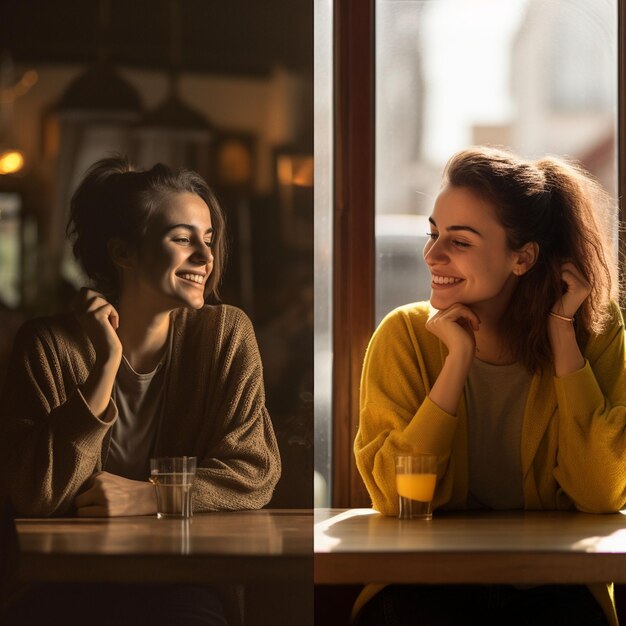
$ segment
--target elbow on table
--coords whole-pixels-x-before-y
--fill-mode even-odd
[[[395,494],[391,497],[389,497],[383,492],[376,487],[372,489],[366,484],[372,503],[372,508],[383,515],[392,517],[398,515],[399,511],[399,505],[397,495]]]
[[[623,509],[626,505],[626,497],[623,491],[618,492],[605,489],[597,489],[592,496],[588,494],[578,497],[571,497],[577,509],[581,512],[595,514],[609,514],[616,513]]]
[[[398,505],[392,505],[390,502],[386,501],[382,503],[373,503],[372,506],[375,510],[385,516],[392,517],[397,517],[399,513]]]

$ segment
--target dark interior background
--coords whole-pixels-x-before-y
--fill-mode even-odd
[[[268,407],[278,436],[283,462],[283,476],[270,506],[307,507],[311,505],[313,417],[312,402],[312,260],[313,6],[308,0],[131,0],[54,0],[0,3],[0,154],[7,148],[19,150],[25,161],[20,172],[0,174],[0,377],[6,369],[13,334],[23,319],[65,309],[82,279],[69,259],[63,234],[69,198],[86,165],[112,151],[125,152],[142,168],[159,161],[198,170],[216,191],[227,213],[231,251],[222,289],[223,301],[243,308],[254,322],[264,363]]]

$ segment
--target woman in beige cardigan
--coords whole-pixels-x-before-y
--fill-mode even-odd
[[[72,237],[74,254],[94,286],[82,289],[74,304],[74,313],[30,321],[19,330],[0,403],[1,475],[15,510],[22,515],[53,515],[106,516],[155,514],[156,506],[154,487],[147,481],[150,456],[197,456],[198,466],[194,492],[194,511],[259,508],[268,503],[280,474],[280,458],[265,403],[261,364],[252,325],[241,310],[221,304],[204,305],[206,300],[215,302],[226,252],[223,214],[212,192],[201,177],[191,171],[173,171],[160,164],[147,171],[134,171],[126,159],[110,158],[94,163],[72,198],[68,233]]]

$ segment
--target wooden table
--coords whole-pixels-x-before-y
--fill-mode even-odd
[[[313,624],[312,572],[313,568],[312,539],[313,516],[310,510],[262,510],[255,511],[196,514],[189,522],[151,517],[45,519],[17,519],[16,524],[19,546],[17,579],[23,582],[144,583],[198,583],[216,585],[222,590],[226,587],[235,598],[226,608],[232,622],[252,626],[309,626]]]
[[[310,511],[294,510],[262,510],[197,514],[188,522],[171,519],[159,520],[155,517],[44,519],[16,519],[20,551],[18,577],[25,582],[155,582],[238,583],[283,581],[312,583],[312,516]]]
[[[399,583],[470,583],[486,584],[509,583],[563,583],[626,582],[626,516],[622,514],[594,515],[570,512],[481,512],[435,513],[432,521],[403,521],[383,516],[370,509],[316,509],[315,514],[315,535],[314,579],[316,584]]]

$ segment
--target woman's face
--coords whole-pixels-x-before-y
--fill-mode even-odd
[[[508,247],[504,228],[497,219],[493,206],[468,188],[448,186],[438,195],[431,218],[430,238],[424,249],[424,257],[431,273],[431,305],[439,310],[446,309],[457,302],[470,306],[480,315],[481,310],[492,314],[504,312],[517,283],[516,273],[522,273],[519,263],[519,255]]]
[[[149,221],[145,238],[134,255],[135,259],[128,276],[131,292],[135,298],[142,298],[146,302],[152,302],[156,308],[169,309],[184,306],[199,308],[203,307],[205,286],[213,267],[212,243],[213,233],[210,211],[204,200],[193,193],[174,193],[165,200]]]

